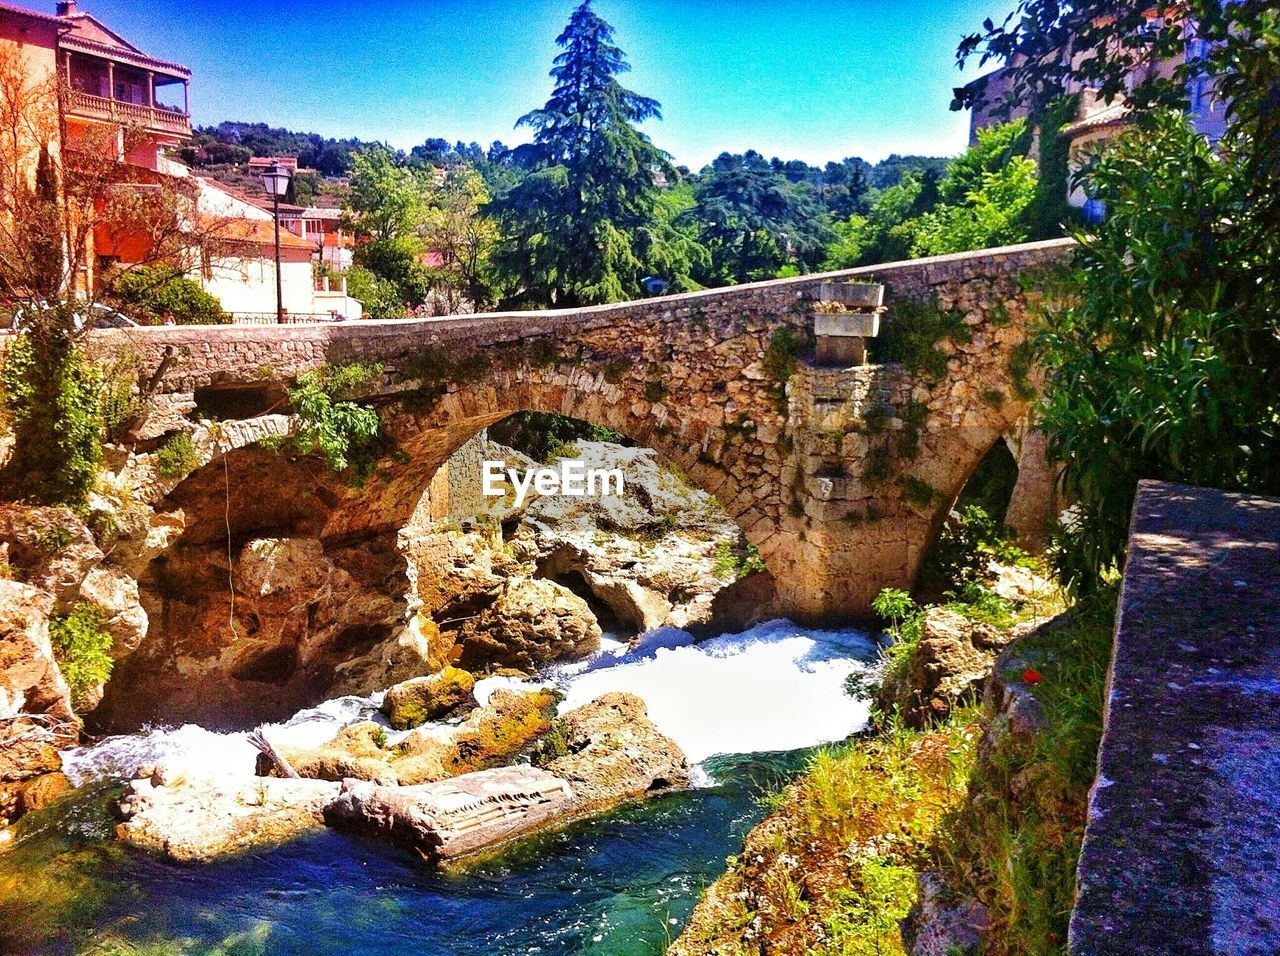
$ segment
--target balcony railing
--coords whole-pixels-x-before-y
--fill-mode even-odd
[[[150,131],[167,132],[188,137],[191,133],[190,115],[179,111],[125,102],[99,96],[72,89],[69,100],[69,111],[74,115],[85,118],[113,122],[128,126],[139,126]]]

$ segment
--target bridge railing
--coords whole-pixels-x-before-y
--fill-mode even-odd
[[[333,313],[298,313],[286,312],[283,318],[283,324],[325,324],[348,321],[340,316],[336,318]],[[278,325],[278,317],[276,312],[231,312],[231,324],[252,326],[261,325]]]

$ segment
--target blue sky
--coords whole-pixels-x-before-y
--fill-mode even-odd
[[[406,149],[429,136],[512,144],[528,137],[512,128],[516,118],[546,100],[554,41],[577,0],[273,0],[253,4],[230,0],[84,0],[81,5],[153,56],[183,62],[193,68],[192,103],[197,124],[236,119],[385,141]],[[617,28],[617,38],[634,66],[627,85],[662,102],[665,120],[645,128],[679,162],[698,167],[723,150],[757,149],[766,154],[819,162],[856,154],[873,161],[893,152],[951,154],[965,147],[968,116],[949,112],[950,89],[963,80],[953,64],[958,37],[1008,8],[1009,0],[774,0],[596,0],[596,9]]]

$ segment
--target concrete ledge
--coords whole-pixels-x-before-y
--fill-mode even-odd
[[[1267,954],[1280,952],[1280,500],[1144,481],[1135,504],[1128,560],[1118,612],[1104,734],[1079,869],[1069,948],[1072,955],[1180,956],[1184,954]]]

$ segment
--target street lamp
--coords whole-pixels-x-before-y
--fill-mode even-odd
[[[281,198],[285,196],[288,190],[291,177],[290,170],[276,161],[263,172],[262,179],[266,192],[273,198],[274,214],[274,243],[277,301],[277,323],[284,324],[284,314],[282,288],[279,205]]]

